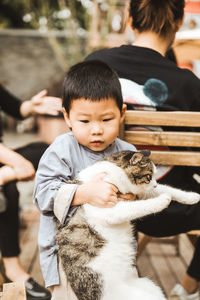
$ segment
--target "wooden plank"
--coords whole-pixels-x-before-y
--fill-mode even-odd
[[[192,230],[188,232],[187,231],[187,235],[195,235],[199,236],[200,234],[200,230]]]
[[[37,238],[38,234],[39,222],[36,220],[35,222],[29,225],[27,229],[23,239],[23,244],[22,251],[20,255],[20,260],[23,266],[27,272],[31,274],[31,275],[39,284],[44,285],[44,282],[40,266],[39,259],[38,249]]]
[[[186,271],[188,265],[192,257],[193,248],[187,238],[185,234],[179,235],[180,245],[180,256],[175,255],[174,247],[170,245],[162,244],[162,239],[154,238],[153,237],[152,241],[160,241],[160,244],[156,243],[149,243],[145,249],[137,260],[138,267],[140,276],[145,276],[150,278],[162,288],[165,292],[168,297],[169,294],[174,285],[182,280]]]
[[[200,153],[196,152],[188,152],[184,151],[180,152],[176,151],[151,151],[150,159],[151,158],[155,164],[168,165],[176,165],[195,166],[200,166]]]
[[[2,300],[15,300],[13,299],[20,300],[26,300],[26,296],[24,282],[14,282],[12,283],[4,284],[3,287],[3,293]]]
[[[180,257],[185,264],[187,270],[187,267],[190,263],[193,255],[194,249],[194,248],[189,240],[186,235],[187,234],[181,234],[180,237],[181,237],[180,240],[180,249],[181,257]]]
[[[200,112],[185,112],[179,111],[173,112],[169,112],[147,111],[137,111],[131,110],[133,111],[127,110],[129,111],[126,111],[125,119],[125,123],[128,125],[142,125],[163,126],[173,126],[200,127]]]
[[[151,263],[151,258],[147,250],[145,249],[142,253],[140,257],[137,260],[137,265],[140,278],[141,277],[147,277],[157,284],[161,287],[162,287],[161,283],[157,274],[155,266]]]
[[[125,131],[125,135],[124,137],[126,141],[135,145],[146,145],[163,146],[167,146],[186,147],[200,147],[200,133],[195,132],[175,132],[153,131]]]
[[[44,285],[44,281],[41,270],[40,266],[39,257],[39,251],[37,250],[35,254],[35,256],[30,267],[30,271],[31,275],[39,284]]]
[[[2,274],[0,272],[0,286],[4,283],[4,279]]]
[[[180,256],[174,255],[174,247],[167,245],[169,246],[163,245],[165,244],[160,244],[161,250],[166,259],[168,266],[169,264],[170,271],[172,275],[175,279],[176,283],[181,282],[183,278],[186,271],[186,266],[184,262],[180,258]]]
[[[20,255],[20,260],[23,266],[28,273],[29,271],[36,252],[38,248],[37,241],[38,230],[39,226],[38,222],[34,222],[36,223],[31,224],[26,231],[26,235],[24,237],[25,240],[24,241],[21,254]]]
[[[152,239],[152,237],[141,233],[139,233],[138,243],[137,256],[138,257],[140,256],[146,246]]]
[[[157,244],[151,243],[151,244],[147,246],[148,252],[150,254],[150,258],[151,262],[154,266],[156,270],[157,274],[158,277],[161,283],[161,287],[162,287],[167,296],[175,284],[176,282],[176,277],[175,279],[169,267],[169,266],[168,262],[167,262],[165,257],[162,252],[159,244]]]

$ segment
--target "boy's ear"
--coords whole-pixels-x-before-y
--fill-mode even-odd
[[[63,113],[65,121],[67,124],[69,128],[71,128],[71,124],[68,113],[66,112],[65,108],[62,108]]]
[[[125,117],[125,113],[127,108],[126,104],[123,104],[122,110],[121,113],[120,123],[123,123]]]

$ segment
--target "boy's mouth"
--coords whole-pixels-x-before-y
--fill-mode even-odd
[[[95,146],[99,146],[103,144],[103,141],[97,140],[96,141],[92,141],[91,144]]]

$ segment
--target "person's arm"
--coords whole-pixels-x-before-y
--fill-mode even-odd
[[[29,100],[22,102],[21,106],[20,107],[20,111],[21,115],[25,118],[31,115],[38,114],[45,114],[55,116],[59,114],[59,113],[62,109],[62,102],[60,98],[49,96],[47,96],[47,90],[43,90],[34,96]]]
[[[12,178],[13,181],[13,179],[22,180],[28,180],[33,178],[35,173],[35,170],[32,164],[32,163],[27,160],[22,156],[14,151],[8,148],[4,145],[1,142],[0,145],[0,163],[9,167],[13,169],[14,173],[12,174],[7,170],[9,172],[9,176],[13,177],[15,173],[15,178]]]
[[[9,182],[15,180],[16,180],[16,174],[13,168],[8,166],[4,166],[0,168],[0,185],[4,185]]]
[[[20,119],[22,119],[23,118],[20,113],[20,107],[22,102],[16,97],[8,91],[1,85],[0,86],[0,104],[1,110],[15,118]]]
[[[2,110],[13,117],[18,119],[22,119],[35,114],[46,114],[54,116],[58,115],[62,108],[61,107],[61,99],[56,97],[47,96],[47,90],[44,90],[35,95],[29,100],[23,101],[23,102],[8,91],[5,89],[0,85],[0,106]]]

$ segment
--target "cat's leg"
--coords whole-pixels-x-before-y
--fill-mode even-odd
[[[136,287],[141,293],[142,293],[142,291],[145,291],[144,297],[143,299],[142,294],[141,295],[140,299],[157,300],[165,300],[166,298],[163,293],[160,287],[158,286],[153,282],[150,279],[146,278],[138,278],[134,280],[135,282],[133,288],[133,293]],[[148,297],[146,296],[147,294],[148,296]]]
[[[138,278],[130,281],[126,283],[125,282],[121,282],[116,285],[111,289],[106,291],[105,292],[102,298],[102,300],[123,300],[121,299],[130,300],[138,299],[145,300],[166,300],[166,299],[161,289],[157,286],[150,280],[147,278]]]
[[[150,214],[159,212],[168,206],[171,200],[171,197],[168,193],[157,196],[159,197],[148,199],[149,200],[127,201],[119,201],[114,207],[110,208],[99,208],[95,207],[95,208],[90,205],[86,205],[86,215],[88,209],[89,214],[95,216],[95,218],[98,218],[109,224],[120,224],[124,222],[130,221]]]
[[[181,203],[186,204],[191,204],[191,205],[196,203],[200,201],[200,194],[193,192],[189,192],[185,191],[175,188],[165,185],[158,184],[158,185],[155,189],[157,193],[168,193],[172,196],[172,200],[174,200]]]

